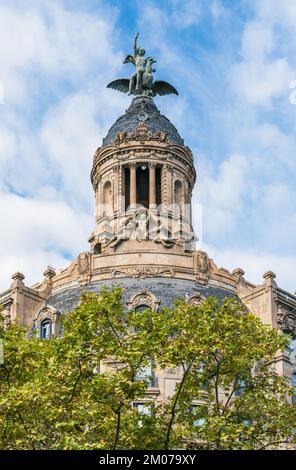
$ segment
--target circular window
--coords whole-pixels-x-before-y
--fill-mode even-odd
[[[147,120],[148,118],[148,114],[146,112],[142,111],[140,111],[137,116],[138,120],[143,122]]]

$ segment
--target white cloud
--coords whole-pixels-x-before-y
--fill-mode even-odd
[[[251,105],[270,105],[270,99],[282,96],[286,96],[288,100],[289,93],[288,88],[290,82],[294,76],[294,72],[286,60],[284,58],[268,61],[249,60],[233,66],[230,71],[230,79],[237,93],[247,100]]]
[[[173,12],[170,20],[174,22],[177,27],[183,29],[187,28],[195,24],[199,23],[200,19],[202,15],[203,11],[202,5],[200,0],[186,0],[185,2],[182,0],[173,0]]]
[[[199,201],[203,204],[204,218],[204,223],[209,236],[233,230],[237,221],[237,216],[242,210],[242,196],[247,188],[248,182],[248,163],[246,158],[241,155],[231,155],[230,158],[222,162],[218,170],[216,169],[215,174],[204,173],[201,178],[200,185],[200,192]]]
[[[290,30],[291,20],[295,14],[295,5],[291,6],[292,2],[279,2],[271,0],[258,0],[255,6],[255,14],[252,20],[246,23],[243,31],[241,49],[242,60],[231,67],[229,73],[229,78],[237,93],[251,104],[256,105],[270,106],[272,99],[280,97],[288,99],[290,81],[295,78],[296,66],[295,62],[291,60],[292,45],[295,40],[294,28]]]
[[[214,20],[217,21],[221,19],[221,17],[222,17],[228,14],[228,12],[220,0],[213,0],[210,6],[210,11],[213,16]]]
[[[277,0],[257,0],[257,11],[258,17],[270,22],[277,23],[284,23],[286,27],[291,27],[295,31],[296,13],[296,4],[294,1],[286,0],[280,2]]]
[[[112,123],[112,117],[122,111],[125,100],[119,97],[113,98],[105,88],[109,78],[115,77],[121,65],[121,52],[115,51],[114,42],[118,36],[115,27],[116,14],[109,7],[98,2],[99,14],[93,15],[77,5],[71,9],[66,8],[62,2],[32,1],[29,6],[17,1],[0,5],[1,28],[0,35],[0,78],[4,84],[4,103],[0,108],[0,217],[6,224],[2,227],[0,248],[1,270],[0,288],[6,288],[11,275],[16,270],[23,270],[29,283],[37,281],[48,264],[60,267],[68,263],[68,258],[88,248],[87,240],[93,225],[93,195],[89,176],[93,155],[107,129]]]
[[[255,249],[244,250],[225,249],[227,250],[219,250],[212,246],[208,245],[204,245],[202,249],[206,250],[211,258],[213,258],[217,265],[228,269],[231,271],[239,267],[245,271],[245,278],[249,281],[256,284],[263,284],[263,274],[271,269],[277,276],[276,280],[280,288],[284,286],[292,292],[294,292],[296,288],[295,277],[296,256],[289,256],[275,255],[267,251],[259,251]]]
[[[68,263],[68,256],[73,253],[77,254],[84,249],[87,249],[87,234],[91,233],[92,217],[83,211],[79,212],[73,209],[63,201],[57,199],[53,200],[25,198],[12,194],[0,192],[0,220],[6,221],[1,230],[0,258],[1,262],[1,288],[5,288],[13,272],[23,270],[29,283],[34,282],[39,279],[47,265],[52,265],[59,269]]]

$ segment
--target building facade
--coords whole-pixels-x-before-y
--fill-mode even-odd
[[[96,199],[96,218],[93,231],[89,237],[90,250],[79,254],[65,269],[57,271],[50,267],[45,270],[43,280],[32,286],[26,286],[24,274],[18,272],[13,275],[10,288],[0,294],[0,303],[4,308],[5,323],[16,322],[35,330],[43,339],[60,333],[60,317],[77,306],[83,291],[99,293],[102,287],[115,285],[123,287],[123,296],[127,309],[143,309],[147,306],[158,310],[165,306],[172,306],[174,300],[182,296],[190,303],[198,305],[208,296],[213,295],[219,298],[232,297],[240,298],[245,305],[265,323],[288,332],[296,338],[296,295],[280,288],[277,284],[275,274],[271,271],[264,273],[261,285],[256,285],[246,280],[242,269],[238,268],[231,272],[224,268],[219,268],[206,252],[196,249],[197,237],[192,227],[192,191],[196,181],[196,172],[191,151],[184,143],[177,130],[169,120],[159,112],[151,96],[140,94],[135,97],[127,111],[113,124],[103,142],[94,155],[91,179]],[[175,384],[181,378],[181,369],[174,368],[162,371],[155,369],[149,392],[151,396],[161,400],[172,394]],[[278,355],[276,362],[277,372],[296,382],[296,353],[294,340],[289,348]]]

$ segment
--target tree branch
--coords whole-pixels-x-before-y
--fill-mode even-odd
[[[181,381],[176,395],[172,407],[170,420],[168,426],[165,442],[165,450],[169,450],[170,437],[173,424],[175,417],[176,411],[176,407],[183,387],[187,376],[195,360],[198,355],[198,353],[194,355],[194,356],[184,373]]]
[[[80,371],[77,377],[76,377],[70,398],[68,402],[68,404],[70,404],[74,398],[77,387],[78,384],[81,378],[83,373],[82,372],[80,362],[79,363],[79,369]]]
[[[113,450],[116,450],[117,448],[118,443],[119,439],[120,432],[121,416],[121,406],[123,405],[120,405],[120,406],[115,413],[117,414],[117,419],[116,432],[114,441]]]

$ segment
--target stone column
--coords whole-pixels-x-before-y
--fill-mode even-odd
[[[156,179],[155,177],[156,173],[156,164],[154,163],[149,163],[149,206],[155,206],[156,204]]]
[[[136,165],[137,164],[133,163],[129,165],[130,171],[130,205],[131,207],[135,207],[136,203],[136,196],[137,192],[136,181]]]
[[[120,167],[119,164],[115,164],[113,168],[113,189],[112,193],[113,199],[112,204],[113,202],[113,210],[115,217],[118,213],[120,204],[119,200],[120,196],[119,185],[119,171]]]

